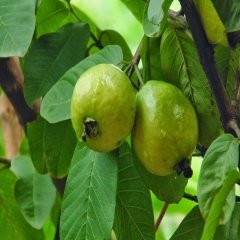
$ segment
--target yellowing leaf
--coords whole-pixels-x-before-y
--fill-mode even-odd
[[[205,32],[209,42],[212,44],[220,44],[226,46],[228,46],[228,42],[227,40],[225,27],[220,18],[211,0],[195,0],[194,2],[198,12]]]

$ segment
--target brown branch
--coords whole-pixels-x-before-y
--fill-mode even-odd
[[[127,74],[129,78],[131,77],[135,69],[135,66],[137,66],[139,62],[141,57],[140,54],[142,50],[143,44],[143,37],[142,40],[141,40],[139,45],[134,55],[130,64],[130,67]]]
[[[3,139],[5,151],[5,156],[10,159],[11,159],[17,155],[18,155],[20,146],[22,139],[23,135],[23,131],[22,127],[19,123],[15,110],[14,110],[12,105],[5,94],[3,92],[0,97],[0,118],[2,129]]]
[[[166,202],[165,202],[163,207],[157,220],[155,224],[155,233],[157,231],[164,216],[168,208],[169,204]]]
[[[220,112],[221,118],[225,132],[230,132],[228,122],[235,117],[233,115],[231,112],[230,107],[230,101],[227,95],[226,90],[220,77],[217,71],[213,54],[213,47],[208,41],[201,23],[199,16],[197,12],[194,4],[192,0],[179,0],[182,7],[183,12],[184,12],[195,43],[200,60],[201,64],[208,79],[210,86],[215,97],[218,108]]]
[[[3,90],[7,96],[14,108],[16,112],[19,119],[19,121],[24,128],[25,128],[27,123],[32,121],[36,118],[36,114],[27,104],[25,100],[22,87],[20,78],[24,78],[23,77],[19,62],[13,57],[9,58],[0,58],[0,84]]]

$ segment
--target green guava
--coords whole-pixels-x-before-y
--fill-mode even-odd
[[[125,139],[131,131],[134,122],[136,105],[136,93],[129,79],[123,71],[117,67],[111,64],[100,64],[92,67],[82,74],[76,84],[73,93],[71,103],[71,114],[72,124],[79,141],[85,142],[88,147],[96,151],[103,152],[107,152],[116,149]]]
[[[136,108],[136,114],[135,121],[132,133],[132,145],[137,156],[142,163],[149,172],[156,175],[163,176],[169,175],[173,173],[180,162],[185,162],[191,158],[191,155],[196,146],[198,137],[198,126],[197,117],[195,111],[187,97],[176,87],[166,82],[151,80],[144,85],[137,95]]]

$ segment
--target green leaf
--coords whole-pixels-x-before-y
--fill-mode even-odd
[[[199,143],[205,147],[208,147],[215,138],[219,136],[221,127],[220,118],[216,104],[214,100],[205,74],[200,63],[193,41],[187,34],[169,26],[163,34],[160,48],[161,66],[165,78],[164,80],[173,84],[180,88],[189,99],[195,108],[197,114],[199,126]]]
[[[23,217],[15,200],[14,195],[14,186],[16,182],[16,178],[11,171],[2,169],[0,172],[0,239],[8,240],[12,239],[17,240],[23,240],[32,239],[34,235],[34,240],[43,240],[44,238],[42,230],[37,230],[30,226]]]
[[[239,67],[240,57],[240,47],[233,49],[227,48],[222,46],[218,46],[214,48],[214,55],[216,64],[219,72],[224,82],[228,95],[232,100],[234,96],[233,96],[236,85],[235,80],[236,82],[238,67]]]
[[[184,240],[188,239],[195,240],[200,240],[201,238],[202,233],[204,225],[204,221],[202,217],[198,206],[195,206],[187,215],[183,220],[176,231],[170,239],[171,240]],[[226,225],[222,225],[218,226],[217,230],[214,237],[214,240],[235,240],[240,239],[240,224],[239,220],[240,210],[240,204],[236,203],[231,219]]]
[[[115,44],[120,46],[123,52],[123,59],[126,61],[130,62],[132,59],[132,54],[130,49],[125,40],[117,31],[111,30],[105,30],[101,32],[100,36],[100,40],[103,46],[105,46]]]
[[[200,240],[202,232],[204,225],[204,221],[202,217],[198,206],[195,206],[186,216],[181,223],[173,235],[170,239],[171,240],[184,240],[188,239],[195,240]]]
[[[141,55],[143,66],[143,78],[144,82],[146,82],[150,80],[161,79],[163,78],[161,71],[160,56],[160,38],[151,38],[145,37],[143,41],[143,49]]]
[[[227,32],[232,32],[240,30],[240,6],[239,1],[235,0],[212,0],[212,1],[220,16],[227,30]]]
[[[142,22],[144,10],[147,0],[121,0],[128,8],[137,19],[140,22]]]
[[[149,190],[147,188],[140,177],[134,165],[133,158],[131,151],[127,143],[121,145],[119,152],[119,158],[118,165],[119,163],[118,178],[117,197],[115,217],[114,227],[113,227],[116,234],[118,240],[134,239],[138,239],[151,240],[155,239],[154,226],[154,222],[152,204]]]
[[[160,176],[154,175],[148,172],[137,157],[135,153],[133,151],[134,162],[138,171],[148,188],[152,190],[152,191],[157,197],[159,199],[168,203],[178,203],[181,199],[183,196],[188,180],[182,175],[176,176],[178,175],[174,174],[167,176]]]
[[[59,228],[59,223],[61,207],[62,199],[61,193],[58,190],[55,200],[55,202],[52,208],[50,215],[46,221],[43,227],[43,231],[45,236],[45,239],[43,240],[53,240],[55,236],[55,235],[59,234],[57,232]],[[63,184],[63,187],[66,179],[58,179],[57,182],[57,184]]]
[[[159,31],[161,33],[164,28],[167,21],[168,13],[169,8],[173,0],[150,0],[147,5],[144,12],[143,25],[145,35],[149,37],[155,37],[159,35]]]
[[[49,89],[58,81],[67,70],[83,59],[86,53],[86,46],[90,36],[89,27],[85,24],[80,23],[76,24],[70,24],[64,27],[57,32],[46,35],[43,36],[34,42],[25,60],[24,70],[25,82],[25,98],[30,106],[34,100],[46,94]]]
[[[79,144],[76,148],[72,161],[66,185],[62,207],[62,211],[60,225],[60,231],[61,239],[67,240],[78,239],[88,239],[101,240],[110,238],[114,219],[115,204],[116,200],[117,176],[117,156],[113,153],[100,153],[90,150],[86,147],[84,147]]]
[[[109,45],[97,53],[86,58],[82,61],[76,65],[64,74],[62,78],[53,86],[44,98],[41,107],[40,113],[45,119],[51,123],[54,123],[69,119],[71,118],[70,109],[70,104],[73,91],[75,85],[82,73],[91,67],[97,64],[104,63],[110,63],[116,65],[120,64],[123,59],[123,55],[120,47],[116,45]]]
[[[55,124],[51,124],[42,118],[40,116],[37,120],[27,125],[27,130],[29,143],[30,147],[30,151],[33,163],[38,172],[43,173],[49,172],[53,176],[58,178],[63,177],[67,175],[71,160],[77,141],[76,136],[74,131],[70,120],[60,122]]]
[[[74,22],[78,21],[77,20],[71,13],[68,7],[66,2],[58,0],[42,0],[39,7],[38,6],[36,17],[36,33],[37,37],[39,37],[47,33],[55,32],[61,27],[67,23]]]
[[[79,9],[79,5],[77,1],[70,1],[70,3],[75,15],[79,18],[77,19],[81,19],[81,22],[86,23],[89,25],[91,32],[92,33],[96,36],[98,36],[98,35],[100,31],[98,27],[94,21],[86,15],[83,11]]]
[[[35,0],[22,0],[17,2],[17,4],[15,0],[1,0],[0,3],[0,57],[24,56],[28,49],[31,42],[34,31],[35,25]]]
[[[230,192],[234,187],[236,183],[240,181],[240,175],[239,171],[235,168],[229,172],[224,180],[223,184],[219,190],[216,194],[212,202],[211,207],[208,213],[204,226],[203,234],[201,239],[204,240],[212,240],[215,234],[217,226],[218,226],[221,214],[223,210],[227,198]],[[229,215],[229,219],[231,217],[234,207],[235,203],[235,199],[233,198],[232,202],[231,202],[233,206]],[[223,223],[226,223],[227,219],[226,221]]]
[[[47,175],[41,175],[37,173],[32,164],[31,159],[27,157],[20,156],[11,160],[11,169],[18,178],[15,187],[15,197],[17,202],[24,217],[29,224],[37,229],[41,229],[50,213],[55,200],[56,194],[56,190],[52,182],[50,177]]]
[[[214,197],[221,187],[227,176],[230,171],[237,168],[238,164],[239,156],[239,141],[229,134],[224,134],[217,138],[211,145],[205,154],[203,162],[201,167],[199,179],[198,184],[198,194],[199,206],[204,219],[206,219],[212,204]],[[221,218],[220,223],[226,223],[229,219],[233,210],[235,202],[235,188],[229,194],[226,201]]]

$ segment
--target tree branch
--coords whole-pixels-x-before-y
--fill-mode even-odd
[[[220,112],[221,118],[225,132],[230,132],[230,127],[228,124],[230,120],[235,119],[230,109],[230,101],[227,95],[226,90],[220,77],[218,73],[215,65],[215,61],[213,55],[213,47],[208,41],[201,23],[199,16],[197,12],[194,4],[192,0],[179,0],[182,7],[183,12],[184,12],[195,43],[200,60],[202,66],[204,70],[213,93],[215,97],[218,108]]]
[[[192,195],[187,193],[184,193],[183,198],[193,201],[197,203],[198,203],[198,199],[197,196]]]
[[[10,57],[12,58],[0,58],[0,84],[3,90],[7,96],[14,108],[18,116],[19,120],[19,121],[24,128],[25,128],[27,123],[32,121],[36,118],[36,114],[27,104],[24,97],[23,93],[23,89],[21,83],[17,79],[19,78],[19,74],[22,74],[21,69],[19,64],[14,57]]]
[[[164,216],[168,208],[169,204],[166,202],[165,202],[163,207],[157,220],[155,224],[155,233],[157,231]]]

